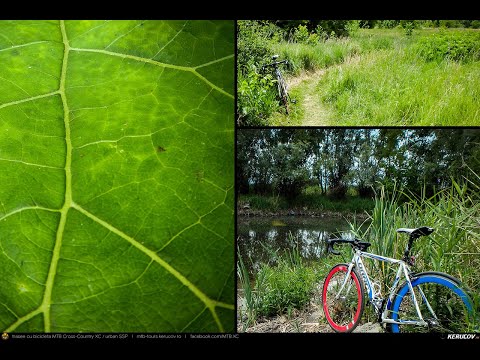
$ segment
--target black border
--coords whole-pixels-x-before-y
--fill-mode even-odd
[[[238,24],[236,20],[234,20],[234,110],[233,118],[234,132],[234,154],[233,165],[234,169],[233,173],[234,179],[234,209],[233,213],[234,219],[234,265],[234,297],[235,295],[234,304],[234,331],[236,334],[238,325],[237,320],[237,311],[238,307],[237,294],[238,285],[237,266],[238,260],[237,245],[237,206],[238,198],[236,169],[237,171],[237,133],[238,129],[237,122],[238,98],[238,88],[237,84],[238,78],[237,66],[238,62],[237,56],[238,52],[238,46],[237,42],[238,34]]]
[[[283,19],[296,19],[313,17],[321,19],[452,19],[467,19],[476,13],[472,2],[457,4],[457,7],[435,4],[425,4],[420,13],[418,3],[401,2],[387,11],[383,5],[360,2],[342,4],[337,7],[328,7],[325,2],[296,4],[290,3],[283,7],[276,2],[269,2],[248,1],[230,5],[228,14],[210,12],[210,7],[203,3],[178,3],[179,9],[169,7],[169,11],[152,10],[139,4],[133,8],[128,6],[128,13],[118,15],[111,9],[100,9],[96,5],[94,13],[86,3],[72,14],[50,13],[46,16],[40,12],[45,9],[43,2],[37,9],[29,6],[28,10],[33,11],[29,16],[25,9],[15,14],[15,9],[7,14],[9,19],[38,19],[66,17],[70,19],[92,19],[109,18],[117,20],[139,18],[154,19],[229,20],[234,22],[234,112],[233,116],[234,134],[234,252],[234,277],[235,295],[233,316],[234,322],[234,332],[222,334],[213,333],[197,334],[190,333],[180,334],[165,333],[159,334],[162,338],[153,338],[153,333],[106,333],[102,335],[115,335],[128,334],[127,339],[107,338],[91,340],[83,338],[49,339],[40,336],[32,339],[13,339],[12,335],[40,335],[44,333],[11,333],[6,341],[0,338],[0,353],[13,349],[17,355],[23,350],[31,350],[27,345],[68,345],[85,350],[91,345],[114,345],[122,350],[121,345],[154,345],[160,355],[165,345],[173,345],[178,352],[190,351],[190,346],[182,348],[183,344],[208,347],[209,355],[225,344],[230,348],[237,346],[248,356],[263,353],[269,356],[276,354],[286,355],[285,351],[295,354],[302,354],[307,351],[323,356],[332,354],[323,350],[337,342],[340,347],[330,347],[336,356],[337,349],[344,350],[337,354],[355,353],[355,345],[361,346],[356,350],[364,352],[366,344],[376,354],[381,351],[379,345],[398,345],[397,349],[404,349],[410,352],[412,344],[416,352],[425,348],[428,353],[455,345],[465,348],[473,344],[478,347],[480,335],[476,334],[475,340],[449,340],[438,334],[417,334],[413,335],[401,334],[363,333],[340,334],[326,333],[237,333],[237,293],[238,279],[236,273],[237,255],[237,202],[238,198],[236,173],[237,145],[237,130],[252,129],[328,129],[338,128],[359,129],[423,129],[430,128],[479,129],[480,126],[356,126],[237,126],[237,20],[285,18]],[[166,338],[170,335],[181,335],[181,338]],[[97,335],[103,333],[83,333]],[[146,335],[139,339],[138,335]],[[251,344],[254,348],[247,348]]]

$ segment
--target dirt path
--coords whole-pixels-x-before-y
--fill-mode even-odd
[[[312,72],[304,72],[300,75],[287,80],[289,89],[297,89],[302,98],[299,104],[303,109],[303,118],[300,120],[301,126],[329,126],[336,125],[331,110],[321,102],[318,94],[316,90],[319,81],[325,74],[328,69],[339,68],[346,66],[357,66],[362,58],[358,55],[354,55],[346,58],[343,62],[333,65],[326,69],[318,69]]]
[[[318,303],[318,299],[313,299],[307,307],[302,311],[294,309],[290,315],[280,315],[269,318],[258,318],[255,323],[245,328],[246,317],[245,313],[246,309],[245,301],[241,296],[237,296],[237,331],[251,333],[304,333],[308,332],[323,333],[333,332],[327,323],[321,320],[324,318],[322,310]]]
[[[309,304],[301,311],[295,309],[288,315],[279,315],[269,318],[261,318],[256,320],[254,324],[246,327],[247,316],[246,315],[246,303],[241,290],[238,290],[237,299],[237,332],[258,333],[330,333],[334,332],[327,322],[321,306],[321,302],[319,297],[320,291],[320,287],[317,288],[316,295],[311,300]],[[377,323],[372,323],[368,322],[360,325],[353,332],[367,333],[379,333],[384,332],[381,326]]]
[[[290,89],[294,89],[298,87],[302,87],[303,98],[300,105],[303,107],[304,115],[301,121],[301,126],[328,126],[331,115],[329,111],[320,101],[317,93],[316,92],[316,87],[320,79],[325,73],[325,69],[320,69],[313,72],[306,72],[289,80],[288,85]]]

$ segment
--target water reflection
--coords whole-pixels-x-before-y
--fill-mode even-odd
[[[249,269],[250,273],[258,271],[262,263],[273,263],[275,258],[274,253],[280,254],[286,250],[296,246],[304,259],[315,261],[322,257],[326,251],[325,240],[332,237],[353,238],[348,222],[344,218],[323,217],[325,218],[288,217],[284,218],[239,218],[237,222],[237,244],[239,248],[239,254],[244,260],[245,264]]]

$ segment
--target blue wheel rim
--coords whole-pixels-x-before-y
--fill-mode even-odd
[[[428,275],[424,276],[421,276],[415,279],[411,282],[413,287],[421,284],[428,283],[433,283],[443,285],[451,290],[462,299],[462,300],[469,312],[473,311],[472,310],[472,305],[468,296],[460,287],[449,279],[437,276]],[[409,287],[406,283],[397,294],[394,300],[392,311],[393,312],[392,317],[393,320],[398,320],[398,313],[400,305],[405,295],[409,292]],[[395,333],[399,333],[400,329],[398,324],[392,324],[391,330]]]

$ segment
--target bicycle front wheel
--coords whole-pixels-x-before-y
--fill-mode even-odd
[[[418,306],[424,320],[427,322],[428,326],[421,326],[415,323],[419,318],[408,283],[404,284],[397,293],[392,306],[392,319],[401,322],[401,324],[391,324],[390,329],[393,332],[443,332],[460,333],[471,332],[473,327],[473,305],[471,300],[467,293],[461,287],[460,281],[446,274],[435,272],[429,272],[416,275],[411,282],[412,286]]]
[[[288,95],[286,82],[281,74],[279,74],[278,77],[278,89],[280,98],[285,108],[287,116],[289,113],[289,99]]]
[[[364,289],[363,284],[355,269],[352,269],[347,279],[348,268],[348,264],[338,264],[330,270],[323,285],[322,296],[323,310],[326,318],[332,329],[337,332],[350,332],[354,330],[359,323],[364,309]]]

